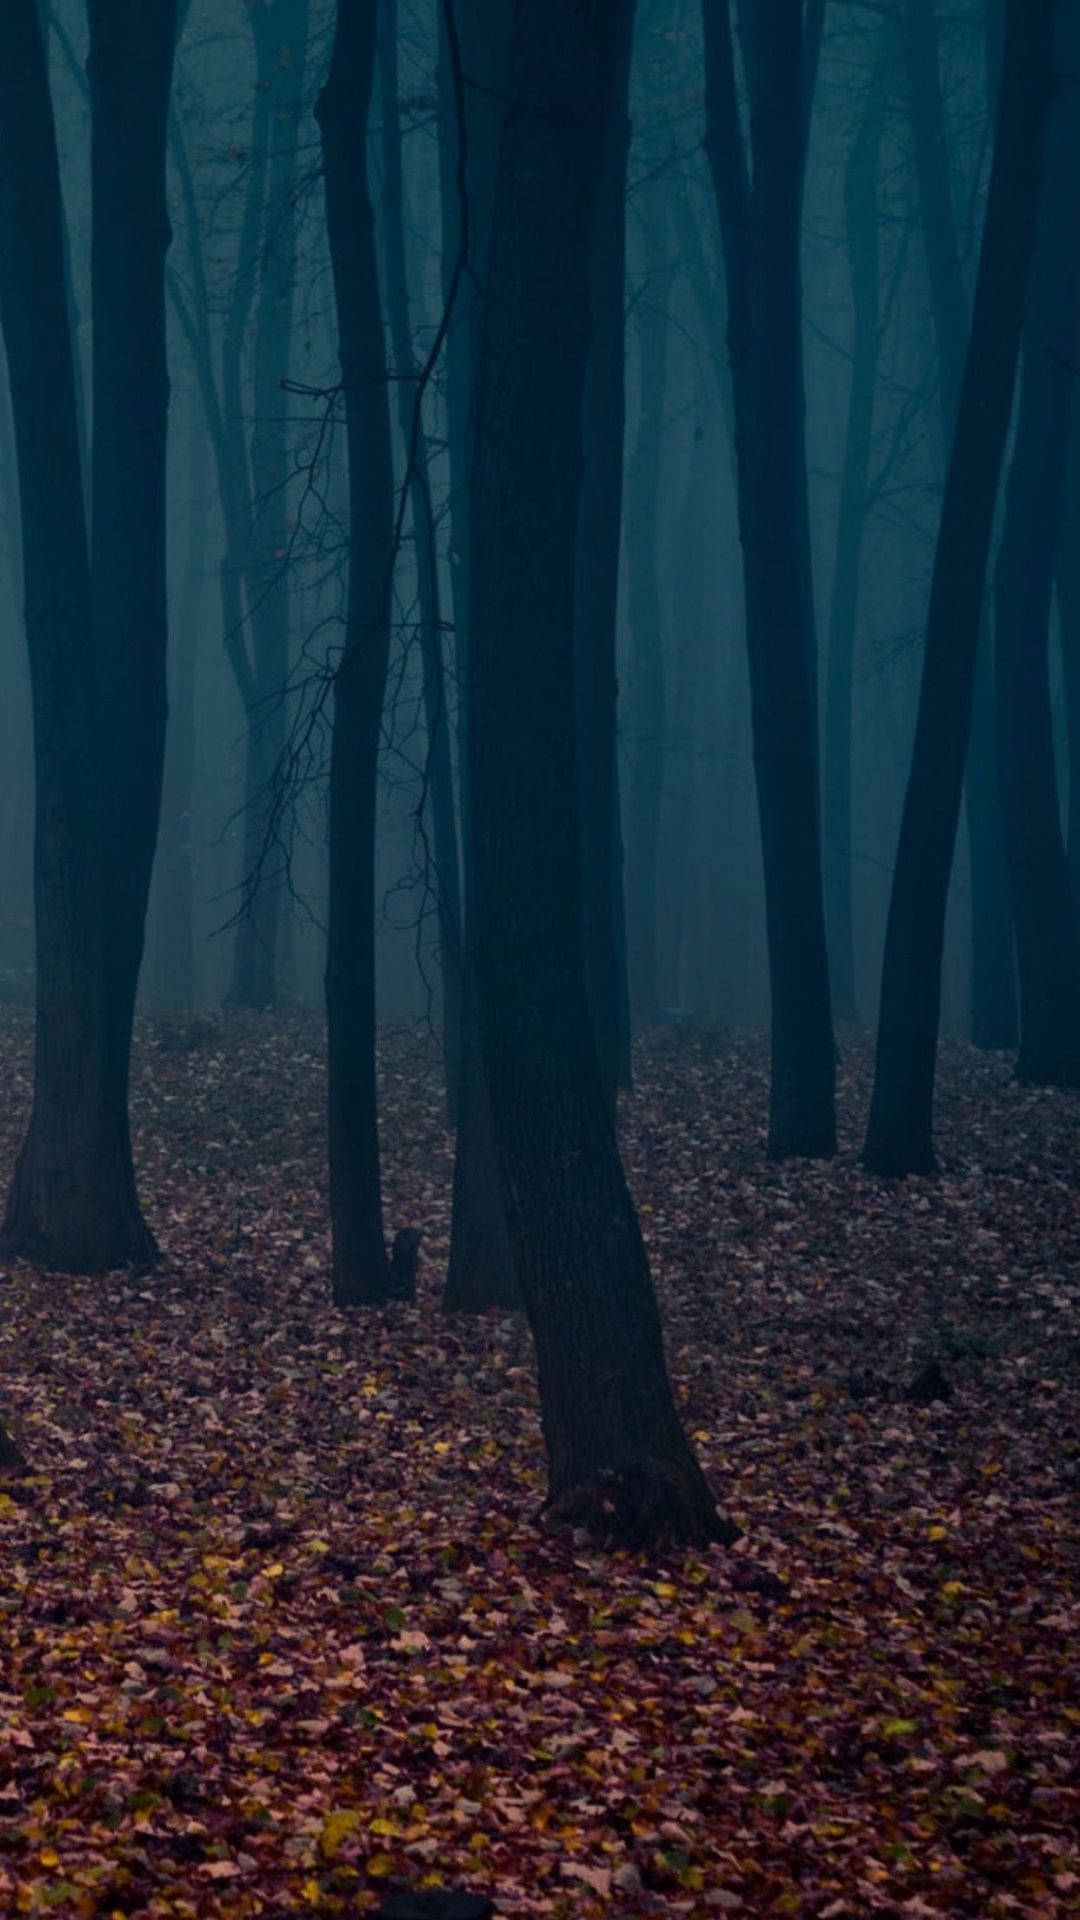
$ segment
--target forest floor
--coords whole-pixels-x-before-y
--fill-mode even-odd
[[[0,1912],[89,1916],[332,1916],[372,1908],[392,1885],[489,1890],[501,1916],[1039,1916],[1076,1910],[1080,1730],[1075,1535],[1080,1464],[1080,1103],[1017,1087],[1006,1059],[945,1047],[938,1090],[939,1179],[882,1184],[856,1162],[871,1060],[865,1040],[846,1040],[840,1086],[844,1149],[833,1164],[769,1165],[763,1153],[767,1052],[756,1038],[660,1035],[642,1048],[623,1121],[625,1151],[660,1286],[677,1396],[722,1505],[746,1530],[738,1547],[653,1561],[602,1553],[536,1525],[545,1477],[529,1341],[513,1316],[447,1322],[437,1297],[447,1246],[451,1164],[432,1039],[415,1028],[386,1033],[382,1061],[387,1222],[425,1232],[419,1305],[345,1314],[328,1303],[322,1042],[315,1018],[142,1023],[134,1105],[141,1187],[165,1256],[153,1275],[70,1281],[18,1267],[0,1274],[0,1410],[32,1468],[0,1492]],[[9,1167],[28,1104],[29,1019],[0,1011],[0,1164]],[[923,1406],[907,1391],[933,1358],[953,1391]]]

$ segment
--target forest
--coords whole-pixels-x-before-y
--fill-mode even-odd
[[[1080,5],[1043,0],[0,0],[0,1913],[96,1920],[478,1920],[807,1915],[812,1920],[1059,1920],[1080,1896],[1080,1647],[1076,1541],[1080,1407]]]

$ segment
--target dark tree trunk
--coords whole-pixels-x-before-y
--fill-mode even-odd
[[[737,472],[756,781],[763,854],[772,1021],[769,1151],[774,1156],[831,1154],[835,1149],[835,1068],[821,876],[815,645],[810,581],[801,346],[799,245],[803,160],[804,91],[802,0],[769,0],[742,20],[742,45],[750,95],[751,157],[745,152],[736,94],[729,0],[703,0],[706,77],[706,148],[718,203],[728,288],[729,348],[735,403]]]
[[[340,1305],[380,1302],[392,1293],[382,1222],[375,1068],[374,871],[377,761],[388,654],[390,600],[394,558],[393,515],[394,496],[388,391],[372,210],[368,186],[366,128],[373,80],[377,0],[339,0],[330,69],[316,108],[322,139],[328,232],[335,290],[349,470],[349,575],[344,645],[335,670],[331,753],[328,936],[326,977],[329,1071],[329,1139],[334,1301]]]
[[[1064,681],[1069,773],[1066,833],[1066,848],[1075,926],[1080,930],[1080,407],[1071,406],[1064,515],[1057,559],[1056,578],[1060,641]]]
[[[836,539],[826,661],[823,798],[823,860],[830,971],[834,1007],[839,1019],[858,1021],[852,898],[852,697],[862,549],[866,525],[874,407],[882,331],[879,316],[879,168],[888,99],[887,62],[879,61],[845,171],[845,237],[854,316],[851,376]]]
[[[990,1050],[1010,1047],[1016,1043],[1016,989],[1011,906],[994,743],[993,712],[993,644],[988,609],[984,608],[977,653],[965,793],[971,881],[971,1016],[973,1044]],[[926,255],[938,360],[938,392],[946,459],[952,443],[960,397],[969,320],[954,213],[934,0],[908,0],[902,27],[922,237]],[[988,76],[996,98],[995,65],[988,48]]]
[[[1080,1086],[1080,963],[1056,780],[1049,677],[1049,632],[1054,570],[1062,523],[1080,310],[1080,241],[1076,228],[1075,190],[1080,173],[1080,125],[1073,86],[1080,67],[1080,19],[1074,6],[1058,8],[1057,88],[1047,136],[1042,203],[1025,323],[1017,430],[1008,481],[996,584],[997,731],[1003,807],[1015,915],[1021,1018],[1018,1076],[1026,1084]]]
[[[629,644],[626,735],[627,791],[627,913],[631,1008],[636,1019],[649,1025],[659,1020],[661,1007],[658,960],[658,873],[665,767],[665,671],[658,563],[661,470],[668,348],[667,304],[673,277],[648,255],[649,281],[635,311],[640,391],[637,433],[628,466],[627,507],[627,545]]]
[[[631,129],[624,106],[614,117],[608,130],[594,229],[590,295],[591,331],[583,399],[583,469],[576,548],[575,639],[583,941],[590,1016],[602,1086],[613,1112],[620,1071],[619,975],[617,881],[621,884],[616,747],[616,628],[623,494],[626,179]],[[626,102],[633,26],[633,8],[620,9],[622,38],[618,50],[617,98]]]
[[[448,340],[446,380],[451,497],[451,562],[459,725],[460,804],[464,858],[465,934],[460,1085],[449,1264],[443,1305],[449,1312],[520,1306],[496,1157],[490,1097],[481,1056],[476,990],[471,954],[472,890],[468,737],[471,677],[469,619],[470,477],[473,456],[472,415],[481,298],[487,283],[489,238],[498,139],[506,93],[511,12],[505,0],[455,0],[461,72],[455,73],[440,7],[440,173],[442,190],[445,288],[461,249],[468,267],[460,283]]]
[[[243,884],[248,891],[246,906],[237,923],[230,1003],[254,1008],[273,1005],[278,996],[278,945],[284,874],[284,850],[280,840],[280,785],[288,719],[286,690],[289,668],[289,434],[281,383],[289,365],[296,258],[296,188],[299,170],[299,119],[302,106],[308,26],[308,0],[267,0],[250,9],[259,89],[269,144],[258,307],[254,339],[253,392],[255,418],[250,447],[250,511],[246,526],[245,582],[252,673],[246,708]]]
[[[430,815],[442,993],[443,1042],[449,1123],[457,1124],[462,1018],[462,910],[445,672],[435,518],[430,483],[429,453],[417,383],[420,371],[411,334],[405,247],[405,213],[397,71],[397,0],[381,0],[379,58],[383,143],[383,203],[388,315],[394,359],[400,430],[406,454],[417,565],[419,633],[423,667],[423,697],[428,743],[424,785]]]
[[[127,1126],[127,1087],[132,1025],[161,802],[167,704],[166,649],[166,451],[169,386],[166,359],[164,262],[171,236],[165,197],[166,126],[175,40],[175,0],[148,9],[137,0],[89,0],[92,143],[92,355],[93,395],[91,536],[95,665],[107,706],[101,711],[108,897],[107,953],[116,1122]]]
[[[1043,138],[1050,94],[1053,0],[1009,0],[1006,48],[996,137],[973,313],[934,564],[916,731],[887,922],[875,1080],[863,1162],[869,1171],[890,1175],[933,1172],[932,1112],[946,899],[961,798],[989,544],[1014,384],[1040,179]]]
[[[536,1344],[553,1516],[628,1542],[707,1541],[725,1532],[678,1419],[665,1372],[660,1326],[643,1244],[624,1178],[591,1037],[582,946],[574,711],[574,554],[582,463],[581,406],[587,356],[592,225],[615,91],[617,52],[627,0],[515,0],[510,90],[500,144],[478,377],[470,571],[470,828],[474,855],[473,936],[484,1058],[515,1262]]]
[[[165,718],[165,436],[168,387],[165,363],[163,265],[169,234],[164,195],[164,133],[173,46],[173,9],[95,0],[90,7],[92,133],[94,381],[93,586],[88,565],[51,107],[35,10],[27,0],[3,8],[3,129],[0,169],[5,168],[2,298],[19,448],[28,638],[34,696],[36,779],[35,883],[38,991],[34,1108],[8,1198],[4,1237],[8,1250],[65,1270],[97,1271],[152,1258],[156,1247],[138,1209],[126,1106],[131,1030],[160,800]]]

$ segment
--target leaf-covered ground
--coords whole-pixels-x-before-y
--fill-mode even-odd
[[[0,1408],[35,1470],[0,1493],[0,1913],[240,1917],[362,1912],[395,1883],[484,1888],[509,1915],[1065,1915],[1080,1894],[1076,1565],[1080,1116],[1075,1100],[1016,1088],[1005,1061],[946,1049],[939,1088],[940,1180],[881,1185],[856,1167],[869,1063],[863,1042],[846,1047],[841,1092],[846,1150],[833,1165],[769,1166],[761,1148],[767,1063],[759,1041],[660,1037],[643,1050],[623,1137],[661,1288],[678,1397],[723,1505],[746,1529],[739,1548],[654,1562],[605,1555],[536,1527],[543,1466],[528,1338],[513,1318],[446,1323],[437,1300],[447,1241],[450,1162],[431,1041],[410,1029],[385,1038],[387,1225],[419,1224],[427,1252],[418,1307],[344,1315],[327,1304],[321,1041],[315,1020],[221,1022],[148,1024],[141,1033],[135,1107],[142,1187],[166,1254],[153,1276],[69,1281],[18,1268],[0,1275]],[[6,1102],[0,1147],[8,1167],[28,1102],[26,1016],[0,1016]],[[935,1360],[951,1398],[912,1404],[907,1388]]]

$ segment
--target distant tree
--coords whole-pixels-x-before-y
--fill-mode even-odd
[[[750,152],[744,140],[736,83],[730,0],[702,0],[705,35],[706,146],[719,212],[728,294],[728,338],[734,402],[738,494],[755,765],[764,868],[772,1021],[772,1063],[768,1144],[771,1155],[830,1155],[835,1149],[835,1067],[822,888],[817,729],[816,663],[807,500],[799,254],[806,127],[820,25],[820,10],[809,9],[804,37],[803,0],[767,0],[739,12],[741,46],[749,100]]]
[[[132,1023],[160,801],[165,721],[165,451],[167,400],[163,268],[169,233],[164,187],[165,124],[174,42],[172,0],[147,9],[135,0],[90,0],[93,359],[92,516],[88,551],[63,253],[62,213],[52,111],[37,12],[32,0],[14,0],[0,11],[0,299],[17,436],[36,765],[35,886],[37,981],[34,1106],[8,1198],[3,1240],[7,1250],[64,1270],[95,1271],[152,1258],[156,1247],[139,1209],[132,1166],[127,1101]]]
[[[374,872],[377,763],[387,666],[394,553],[394,490],[387,374],[373,215],[367,172],[367,124],[373,84],[378,0],[339,0],[330,65],[315,111],[322,138],[327,224],[335,293],[349,473],[349,558],[344,642],[334,670],[330,780],[328,942],[326,968],[329,1086],[329,1137],[333,1298],[340,1305],[380,1302],[392,1296],[393,1286],[383,1232],[375,1074]]]
[[[874,1088],[864,1155],[867,1170],[891,1176],[933,1171],[932,1112],[946,899],[961,798],[989,544],[1011,406],[1038,200],[1044,132],[1050,98],[1053,0],[1009,0],[996,137],[972,318],[935,555],[916,728],[887,923]]]
[[[1080,960],[1056,780],[1049,672],[1050,611],[1064,505],[1071,410],[1075,404],[1076,359],[1080,333],[1080,238],[1077,234],[1075,192],[1080,173],[1080,123],[1075,92],[1080,69],[1080,10],[1067,4],[1057,8],[1057,84],[1046,144],[1042,201],[1025,323],[1016,435],[1005,495],[1005,510],[996,581],[997,742],[1015,918],[1021,1013],[1018,1077],[1027,1084],[1080,1086]]]
[[[280,785],[288,721],[286,691],[289,670],[289,481],[292,470],[290,427],[281,389],[292,355],[300,195],[300,120],[307,95],[308,0],[261,0],[245,9],[252,33],[256,74],[235,257],[220,315],[206,266],[205,219],[179,113],[170,118],[170,144],[183,213],[187,275],[169,274],[170,295],[190,349],[215,463],[226,536],[220,571],[223,640],[245,719],[242,908],[237,915],[229,996],[231,1004],[262,1008],[276,1001],[284,863],[279,842]]]
[[[501,129],[477,370],[469,571],[469,823],[474,881],[470,904],[480,1031],[514,1260],[536,1345],[552,1515],[628,1542],[703,1541],[727,1535],[673,1405],[645,1249],[622,1171],[591,1032],[582,946],[574,697],[574,553],[582,469],[581,412],[588,348],[592,231],[615,92],[617,53],[629,0],[514,0],[510,84]]]
[[[436,518],[432,491],[429,447],[418,384],[421,368],[413,345],[405,241],[407,217],[403,171],[401,113],[398,92],[398,0],[381,0],[378,49],[382,133],[383,225],[387,311],[393,355],[400,433],[406,456],[417,573],[418,622],[427,746],[424,780],[429,818],[442,990],[443,1045],[450,1125],[457,1121],[461,1053],[463,926],[447,686],[443,655],[443,623]]]
[[[947,459],[957,420],[970,321],[954,202],[954,182],[941,73],[936,0],[905,0],[901,27],[921,236],[925,254],[937,355],[937,383],[942,439]],[[994,744],[993,697],[993,634],[985,606],[976,659],[965,791],[971,891],[971,1032],[974,1045],[992,1050],[1013,1046],[1016,1040],[1016,984],[1009,885]],[[989,0],[987,69],[993,107],[1000,62],[994,57],[996,0]]]
[[[477,989],[472,954],[473,887],[468,738],[471,706],[470,563],[471,468],[474,455],[474,401],[480,319],[485,286],[498,142],[506,93],[512,13],[505,0],[452,0],[440,7],[439,142],[444,295],[458,278],[447,343],[445,388],[450,479],[450,561],[459,724],[460,805],[463,851],[464,959],[462,986],[462,1031],[450,1251],[443,1304],[447,1310],[476,1312],[492,1306],[521,1307],[500,1184],[490,1096],[482,1055]]]

